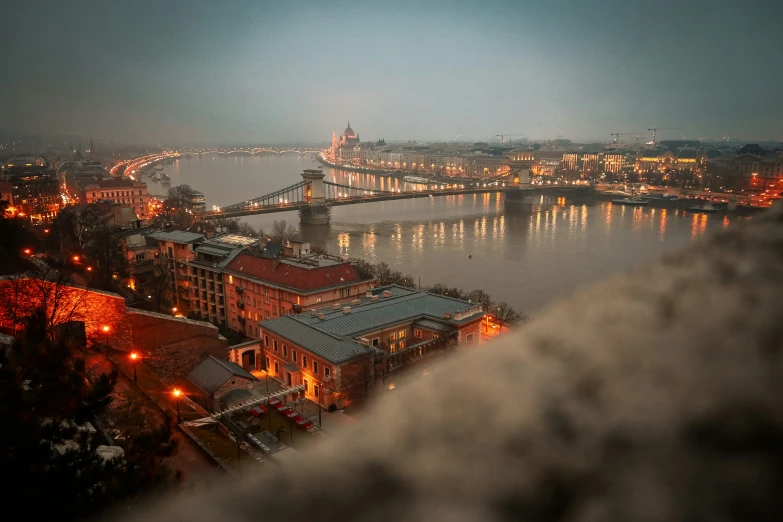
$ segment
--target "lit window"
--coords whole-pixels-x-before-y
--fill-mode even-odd
[[[422,336],[422,331],[419,329],[415,329],[414,332],[414,337],[418,339],[420,339]]]
[[[402,330],[398,332],[398,338],[401,339],[405,338],[405,330]]]

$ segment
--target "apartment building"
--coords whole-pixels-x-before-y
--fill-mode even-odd
[[[390,285],[365,292],[361,297],[295,315],[287,315],[258,324],[263,347],[262,363],[271,376],[290,386],[304,386],[306,396],[324,407],[342,407],[364,393],[370,384],[387,373],[403,367],[414,359],[454,345],[478,343],[481,333],[480,323],[484,315],[482,307],[469,302],[431,293]]]

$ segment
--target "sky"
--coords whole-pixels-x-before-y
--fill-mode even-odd
[[[349,120],[362,139],[411,140],[493,139],[501,133],[537,139],[611,140],[611,132],[643,133],[650,127],[675,127],[659,134],[659,138],[696,138],[783,139],[783,35],[778,24],[783,17],[783,1],[624,0],[410,1],[275,0],[179,1],[57,1],[17,0],[0,4],[0,69],[0,131],[94,136],[98,139],[141,144],[315,143],[329,140],[333,129],[341,133]]]

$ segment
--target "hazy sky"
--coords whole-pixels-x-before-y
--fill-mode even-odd
[[[99,139],[143,143],[267,143],[327,141],[332,130],[343,131],[347,119],[363,139],[488,139],[498,133],[519,133],[532,138],[610,139],[609,132],[638,132],[654,126],[682,129],[662,132],[661,137],[735,137],[783,140],[783,1],[753,1],[589,1],[371,1],[304,0],[184,1],[58,1],[10,0],[0,5],[0,67],[0,130],[91,135]]]

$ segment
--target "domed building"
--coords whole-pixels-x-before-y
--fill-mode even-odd
[[[334,131],[333,133],[330,154],[332,161],[350,161],[360,156],[361,144],[359,135],[355,133],[348,120],[347,127],[339,138]]]

